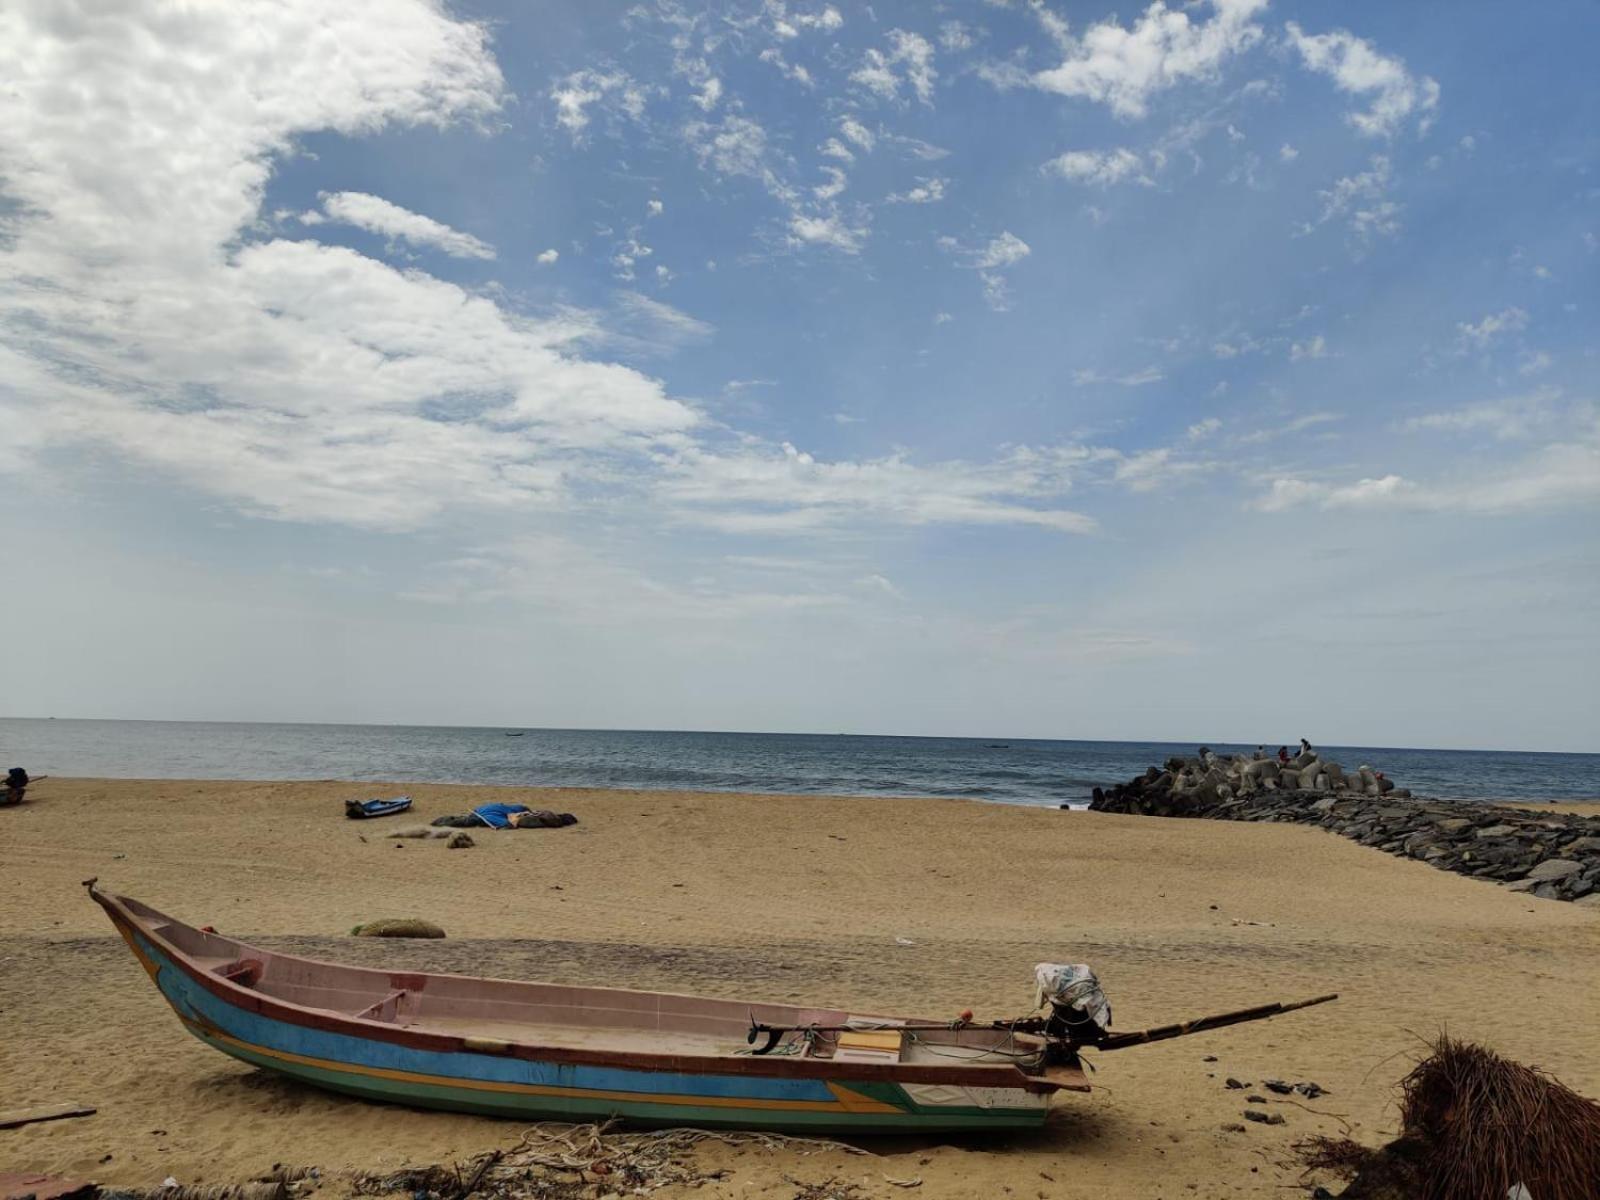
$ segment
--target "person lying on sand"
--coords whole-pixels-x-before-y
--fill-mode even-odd
[[[462,828],[486,826],[492,829],[525,828],[558,828],[578,823],[576,816],[570,813],[557,813],[550,810],[533,810],[521,804],[486,804],[478,807],[468,814],[444,816],[434,819],[431,825]]]

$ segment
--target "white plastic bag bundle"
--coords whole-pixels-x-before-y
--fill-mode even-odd
[[[1086,1018],[1103,1030],[1109,1029],[1112,1017],[1110,1006],[1092,969],[1084,964],[1064,964],[1040,963],[1035,966],[1036,993],[1035,1007],[1041,1007],[1048,1001],[1054,1008],[1072,1010],[1078,1019]]]

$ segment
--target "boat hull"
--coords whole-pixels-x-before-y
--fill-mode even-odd
[[[279,1019],[222,996],[192,967],[108,906],[109,915],[186,1029],[200,1040],[235,1059],[314,1086],[375,1101],[512,1118],[585,1122],[617,1118],[638,1126],[689,1126],[856,1134],[1009,1130],[1039,1127],[1048,1115],[1048,1096],[1020,1088],[674,1071],[512,1057],[486,1052],[424,1049]]]

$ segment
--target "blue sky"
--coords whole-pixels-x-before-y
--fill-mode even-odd
[[[0,527],[20,581],[4,598],[11,714],[1277,740],[1594,750],[1600,646],[1600,430],[1595,307],[1600,286],[1600,104],[1587,57],[1600,31],[1592,4],[1547,4],[1523,21],[1501,6],[1201,2],[1189,5],[728,3],[507,5],[386,3],[81,6],[19,0],[0,9],[0,314]]]

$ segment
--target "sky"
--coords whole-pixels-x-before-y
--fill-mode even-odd
[[[1596,751],[1600,740],[1600,94],[1591,65],[1600,17],[1594,4],[1159,2],[569,2],[0,0],[0,531],[7,715],[1226,740]]]

